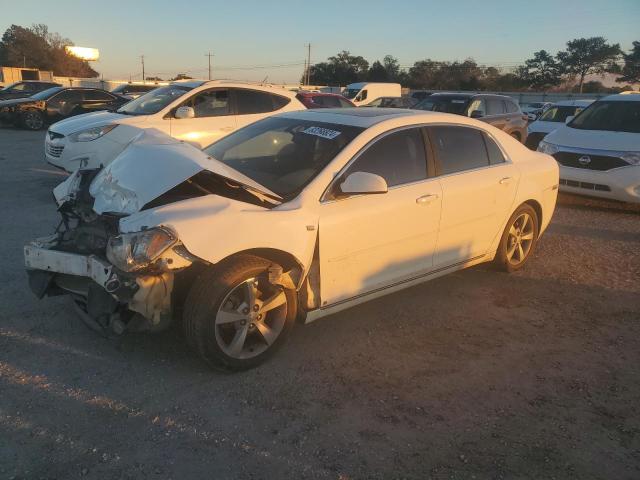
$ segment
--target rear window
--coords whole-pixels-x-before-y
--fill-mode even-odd
[[[618,131],[620,132],[640,133],[640,101],[608,101],[604,100],[595,102],[585,109],[568,124],[568,127],[585,130]]]
[[[464,115],[471,99],[467,97],[441,96],[441,97],[431,95],[433,96],[428,97],[413,107],[413,108],[421,110],[434,111],[457,114]]]

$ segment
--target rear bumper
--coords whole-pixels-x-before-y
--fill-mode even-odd
[[[119,271],[107,261],[95,255],[88,255],[52,250],[55,241],[53,236],[34,241],[24,247],[24,259],[31,289],[38,298],[55,295],[68,294],[81,298],[86,306],[86,313],[106,329],[114,319],[118,319],[128,312],[127,321],[135,312],[147,320],[150,328],[167,325],[171,320],[172,307],[171,300],[174,276],[172,272],[165,272],[155,275],[142,274],[138,275],[129,275]]]
[[[640,166],[633,166],[618,168],[612,170],[600,171],[567,167],[560,165],[560,190],[576,194],[634,203],[640,203]]]

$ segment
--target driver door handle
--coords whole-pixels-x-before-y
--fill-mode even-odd
[[[512,177],[504,177],[498,182],[503,185],[510,183],[512,179]]]
[[[419,205],[426,205],[430,203],[438,198],[438,194],[427,194],[422,196],[421,196],[416,199],[416,203]]]

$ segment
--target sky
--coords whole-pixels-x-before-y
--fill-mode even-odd
[[[98,2],[74,0],[0,0],[0,34],[12,24],[24,26],[42,22],[80,46],[99,48],[101,59],[92,66],[106,79],[141,79],[140,55],[145,55],[145,74],[168,78],[182,71],[200,79],[207,76],[207,52],[213,53],[213,77],[276,83],[297,83],[303,71],[307,44],[311,42],[311,62],[316,63],[342,50],[365,57],[370,63],[389,54],[398,58],[402,66],[411,66],[416,60],[463,60],[470,57],[479,63],[508,67],[521,63],[536,51],[544,49],[554,54],[573,38],[601,36],[629,51],[633,40],[640,40],[640,0],[509,0],[455,0],[335,1],[288,1],[140,0]]]

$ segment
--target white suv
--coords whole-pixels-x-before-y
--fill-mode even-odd
[[[627,95],[621,94],[608,96],[592,104],[577,116],[568,118],[568,123],[544,137],[538,147],[538,151],[552,155],[560,165],[560,189],[577,194],[607,198],[627,202],[640,203],[640,95]]]
[[[156,89],[126,104],[115,112],[104,111],[81,115],[55,123],[49,129],[45,138],[45,157],[47,162],[70,172],[80,168],[97,168],[108,164],[140,133],[140,129],[156,129],[174,137],[202,148],[244,126],[276,113],[305,109],[304,105],[295,98],[295,93],[280,88],[235,82],[215,81],[188,81],[174,83]]]

